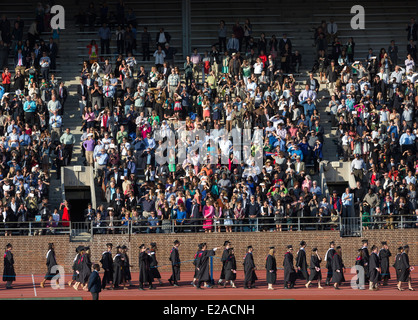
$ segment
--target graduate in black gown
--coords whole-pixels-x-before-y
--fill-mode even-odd
[[[157,248],[157,244],[155,242],[151,242],[153,243],[150,243],[150,252],[149,252],[151,259],[150,269],[153,280],[157,279],[160,285],[162,286],[163,284],[162,282],[160,273],[158,269],[158,263],[156,255]]]
[[[174,245],[170,252],[170,256],[169,259],[171,263],[172,267],[172,274],[168,280],[171,286],[179,286],[180,274],[180,265],[181,263],[178,250],[180,245],[180,241],[175,239],[174,244]]]
[[[365,239],[361,241],[363,245],[361,249],[363,252],[364,265],[364,269],[365,283],[366,283],[366,285],[369,280],[369,262],[370,256],[368,248],[368,240]]]
[[[106,289],[106,285],[111,282],[113,282],[113,263],[112,252],[113,244],[111,243],[107,243],[106,246],[106,251],[103,252],[102,255],[100,262],[102,264],[102,268],[104,271],[103,277],[102,279],[101,286],[103,290]]]
[[[88,284],[89,280],[92,270],[91,254],[90,247],[85,247],[84,254],[82,255],[81,262],[81,276],[80,278],[83,285],[83,289],[84,291],[88,291]]]
[[[396,280],[398,284],[400,277],[400,261],[401,255],[403,251],[403,247],[401,246],[397,248],[397,253],[395,257],[393,267],[395,268],[396,276]]]
[[[317,248],[313,248],[310,263],[310,270],[309,281],[305,284],[306,288],[309,288],[309,286],[312,282],[313,281],[318,281],[318,289],[324,289],[321,285],[321,281],[322,277],[320,265],[322,260],[319,255],[318,250]]]
[[[244,282],[244,289],[250,289],[255,288],[255,281],[258,280],[257,276],[255,272],[256,268],[254,261],[253,254],[253,250],[254,250],[252,246],[248,246],[246,255],[245,255],[243,264],[244,266],[244,277],[245,275]]]
[[[400,271],[398,283],[397,287],[399,291],[405,290],[401,288],[402,284],[402,282],[407,282],[408,284],[408,289],[411,291],[416,291],[412,288],[411,281],[410,271],[414,269],[410,266],[408,253],[409,255],[409,247],[410,246],[407,245],[403,246],[403,250],[399,258],[399,269]]]
[[[12,287],[12,283],[17,280],[16,279],[16,274],[14,268],[14,260],[12,251],[13,247],[9,242],[6,246],[6,248],[4,256],[4,264],[3,277],[3,281],[6,282],[6,289],[11,289]]]
[[[356,269],[357,279],[356,281],[357,289],[362,290],[366,289],[365,288],[365,284],[364,267],[364,252],[362,249],[358,249],[357,251],[357,255],[355,263]]]
[[[73,270],[74,269],[76,275],[75,278],[75,282],[73,286],[74,290],[78,290],[78,288],[83,282],[84,281],[83,276],[83,263],[85,251],[85,247],[83,246],[81,246],[77,249],[79,249],[79,253],[74,264]]]
[[[146,248],[145,244],[143,244],[139,247],[140,251],[138,260],[139,272],[139,290],[144,290],[144,283],[148,283],[149,287],[149,289],[154,289],[152,282],[153,278],[150,270],[151,258],[149,252],[150,252],[149,248]]]
[[[378,286],[380,279],[380,261],[378,255],[378,247],[374,245],[373,245],[371,249],[371,253],[369,259],[369,290],[378,290]]]
[[[229,241],[225,241],[224,244],[224,248],[221,259],[222,265],[222,267],[220,277],[218,283],[220,286],[225,279],[225,268],[226,260],[228,256],[229,249],[231,246],[231,242]]]
[[[235,282],[236,278],[237,267],[234,249],[229,247],[228,252],[228,256],[225,263],[225,281],[223,285],[224,289],[228,283],[229,282],[230,283],[232,288],[236,288]]]
[[[222,247],[213,248],[215,249],[209,250],[207,248],[207,244],[203,242],[202,247],[202,251],[200,256],[199,263],[197,266],[199,272],[197,276],[198,280],[196,288],[198,289],[202,289],[201,284],[205,282],[210,283],[211,281],[209,261],[211,256],[215,256],[216,252],[216,250],[220,249]]]
[[[57,265],[54,248],[54,244],[49,242],[48,246],[48,250],[46,256],[47,273],[46,274],[43,280],[40,284],[40,287],[44,289],[46,280],[52,280],[54,276],[55,276],[60,272],[57,270],[54,272],[52,272],[52,268],[56,265]],[[57,285],[59,284],[59,280],[57,278],[56,281]]]
[[[300,248],[296,256],[296,264],[298,275],[300,279],[305,279],[307,283],[309,280],[308,267],[305,249],[306,247],[306,242],[301,240],[300,244]]]
[[[71,281],[68,282],[68,286],[73,286],[73,282],[74,284],[77,280],[77,276],[78,276],[76,271],[78,258],[79,258],[81,248],[83,247],[81,246],[79,246],[75,249],[76,253],[75,258],[74,258],[72,267],[73,273]]]
[[[123,270],[124,259],[122,255],[122,251],[121,246],[118,245],[116,248],[116,253],[113,259],[113,286],[109,288],[112,289],[118,289],[122,283],[123,287],[124,289],[125,287],[125,282]]]
[[[269,250],[269,254],[267,256],[265,269],[266,267],[266,279],[268,286],[268,290],[274,290],[273,285],[276,284],[277,276],[277,264],[275,256],[275,248],[270,246]]]
[[[128,286],[132,286],[131,280],[132,280],[130,268],[131,268],[130,261],[128,254],[128,249],[126,245],[123,245],[121,248],[122,260],[124,261],[122,270],[124,274],[124,280],[130,285]]]
[[[332,241],[330,242],[330,246],[325,255],[325,257],[324,259],[326,263],[327,272],[327,276],[325,285],[329,286],[332,276],[333,272],[332,271],[332,258],[335,252],[335,243],[336,242]]]
[[[385,286],[388,284],[388,280],[391,278],[389,264],[389,257],[391,257],[391,253],[388,246],[386,241],[381,242],[382,246],[380,250],[378,255],[380,260],[381,276],[383,281],[382,285]]]
[[[296,272],[294,266],[293,249],[292,245],[288,245],[287,247],[287,251],[284,256],[283,266],[284,268],[284,289],[293,289],[295,284],[296,278]]]
[[[344,272],[344,266],[342,258],[342,250],[340,246],[337,246],[334,254],[332,258],[332,267],[333,273],[332,280],[334,283],[334,288],[337,289],[341,289],[338,287],[342,284],[341,283],[345,281]]]
[[[192,286],[196,287],[196,282],[198,279],[199,270],[198,269],[199,261],[201,256],[203,244],[201,243],[199,244],[198,245],[198,249],[194,256],[193,264],[195,267],[194,277],[192,282]]]

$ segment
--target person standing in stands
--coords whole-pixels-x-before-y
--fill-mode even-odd
[[[102,257],[100,261],[104,270],[104,274],[102,280],[102,290],[106,289],[106,285],[111,282],[113,282],[113,263],[112,252],[113,244],[111,243],[107,243],[106,245],[107,249],[106,251],[102,253]]]
[[[6,250],[4,256],[4,264],[3,277],[3,281],[6,282],[6,289],[12,289],[12,283],[17,280],[16,279],[16,274],[14,268],[14,260],[12,251],[13,247],[9,242],[6,246]]]
[[[57,265],[55,254],[54,245],[54,243],[49,243],[48,246],[48,251],[46,257],[46,263],[48,271],[47,272],[44,279],[43,280],[40,284],[40,287],[44,289],[45,285],[46,280],[51,280],[60,272],[57,270],[54,272],[52,272],[52,268]],[[58,284],[58,279],[56,279],[56,283]]]
[[[169,283],[173,286],[178,287],[179,285],[178,281],[180,280],[180,263],[181,263],[178,250],[180,245],[180,241],[175,239],[174,244],[174,245],[170,252],[170,255],[169,260],[171,261],[172,269],[172,274],[170,278],[168,279]]]

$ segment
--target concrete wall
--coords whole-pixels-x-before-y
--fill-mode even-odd
[[[343,260],[347,268],[354,266],[357,249],[361,247],[361,238],[340,238],[338,231],[313,231],[291,232],[252,233],[251,232],[241,233],[184,234],[132,235],[129,242],[128,235],[95,235],[92,242],[83,244],[90,246],[92,253],[92,262],[98,262],[107,242],[111,242],[115,245],[128,245],[130,261],[133,266],[132,271],[137,271],[138,246],[143,243],[157,242],[158,247],[157,258],[162,271],[170,270],[168,257],[173,241],[177,239],[182,243],[180,249],[180,257],[183,262],[181,270],[193,270],[193,264],[184,261],[193,259],[198,243],[206,242],[210,248],[222,245],[226,239],[231,241],[236,253],[238,270],[243,270],[242,261],[248,245],[252,245],[255,249],[254,254],[255,262],[259,270],[265,270],[265,260],[269,246],[275,246],[278,267],[282,267],[283,257],[286,245],[293,245],[296,253],[301,239],[306,241],[308,254],[313,247],[317,247],[322,258],[328,248],[329,241],[333,240],[343,248]],[[17,274],[42,274],[46,272],[45,257],[49,242],[55,242],[57,262],[63,266],[66,274],[72,273],[71,267],[75,254],[75,248],[81,243],[69,242],[69,236],[62,236],[14,237],[2,238],[0,244],[4,248],[9,241],[14,247],[15,267]],[[407,229],[403,230],[372,230],[364,231],[364,238],[368,239],[370,248],[373,244],[380,246],[380,241],[387,241],[392,253],[391,264],[396,253],[396,247],[406,244],[410,245],[410,259],[411,265],[418,265],[418,229]],[[219,270],[220,260],[214,258],[214,269]],[[218,253],[217,258],[222,254]]]

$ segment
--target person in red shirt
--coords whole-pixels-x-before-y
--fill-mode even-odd
[[[8,67],[4,68],[4,72],[2,74],[2,85],[5,90],[5,92],[10,92],[11,80],[11,74],[8,68],[6,68]]]

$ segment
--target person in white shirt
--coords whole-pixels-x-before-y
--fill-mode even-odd
[[[250,97],[253,98],[255,97],[255,93],[256,91],[257,85],[256,83],[252,81],[253,80],[249,78],[247,81],[248,81],[247,84],[246,88],[249,93],[250,93]]]
[[[395,78],[397,84],[401,84],[402,82],[402,77],[405,73],[405,70],[399,66],[395,66],[395,71],[391,73],[390,77],[391,79]]]

